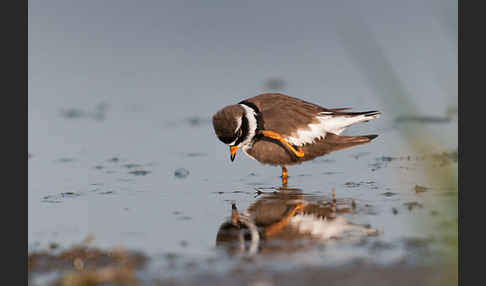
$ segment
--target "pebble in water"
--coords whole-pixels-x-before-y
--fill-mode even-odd
[[[144,170],[133,170],[135,171],[130,171],[129,174],[132,174],[136,176],[144,176],[152,172]]]
[[[178,168],[180,169],[176,169],[174,173],[175,177],[180,178],[185,178],[189,175],[189,171],[187,169],[183,168]]]

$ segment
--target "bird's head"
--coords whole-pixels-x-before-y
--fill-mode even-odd
[[[245,109],[240,105],[231,105],[225,107],[217,112],[212,119],[214,129],[218,139],[230,147],[230,156],[232,162],[235,158],[236,152],[248,136],[248,120],[245,114]]]

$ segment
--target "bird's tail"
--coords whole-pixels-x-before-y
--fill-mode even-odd
[[[329,118],[326,118],[327,124],[333,129],[328,131],[338,135],[343,132],[345,128],[356,123],[362,122],[366,122],[373,119],[379,118],[381,114],[379,111],[351,112],[345,112],[339,111],[345,109],[334,109],[327,112],[323,112],[321,116],[329,116]]]
[[[326,141],[330,144],[337,150],[345,149],[351,147],[367,143],[379,136],[378,135],[372,134],[373,135],[351,136],[340,136],[335,134],[329,133],[326,136]]]

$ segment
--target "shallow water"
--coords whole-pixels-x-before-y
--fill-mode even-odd
[[[227,148],[214,136],[208,114],[199,114],[195,107],[183,114],[170,117],[147,104],[138,103],[140,110],[131,110],[119,101],[107,102],[102,119],[68,116],[58,111],[67,106],[62,103],[55,105],[33,105],[29,113],[29,252],[46,249],[52,241],[65,248],[80,242],[89,234],[95,236],[91,246],[106,248],[121,245],[128,249],[140,250],[152,258],[143,275],[161,277],[160,269],[171,269],[169,277],[182,277],[188,265],[192,265],[193,273],[223,272],[235,262],[215,247],[217,228],[231,216],[231,201],[236,202],[240,213],[261,198],[260,192],[276,192],[281,187],[280,168],[263,166],[239,152],[234,163],[230,162]],[[400,134],[400,127],[386,113],[380,119],[348,128],[344,134],[380,134],[377,139],[368,144],[337,152],[300,165],[289,167],[289,188],[299,190],[307,200],[323,205],[330,202],[333,189],[338,201],[345,202],[354,211],[341,214],[352,224],[366,225],[379,231],[379,235],[347,241],[334,240],[321,242],[308,249],[259,259],[260,265],[273,269],[310,265],[340,265],[361,257],[375,263],[390,263],[405,260],[409,263],[431,263],[437,259],[444,244],[440,237],[428,243],[438,226],[457,222],[457,217],[448,217],[440,202],[457,199],[456,190],[443,190],[443,186],[432,186],[424,174],[425,165],[431,164],[439,168],[457,167],[457,160],[450,156],[440,161],[429,154],[418,154],[410,151]],[[457,123],[453,121],[448,123],[430,124],[429,128],[443,133],[457,131]],[[456,142],[446,142],[446,148],[435,153],[456,151]],[[227,263],[206,263],[208,261],[229,259]],[[421,225],[434,227],[425,232]],[[166,258],[176,256],[176,263]],[[88,103],[81,108],[90,109]]]
[[[211,281],[198,278],[213,274],[231,278],[236,270],[267,271],[285,272],[290,269],[337,267],[340,271],[358,261],[367,261],[371,273],[361,272],[361,276],[379,282],[382,265],[396,265],[397,269],[428,267],[437,264],[457,243],[457,212],[448,210],[457,206],[457,189],[430,178],[429,171],[437,169],[457,183],[457,38],[454,33],[457,5],[452,1],[433,1],[424,6],[423,1],[409,1],[403,6],[400,1],[345,1],[339,5],[323,2],[314,7],[302,5],[297,9],[292,1],[278,1],[278,14],[274,3],[268,2],[251,5],[222,2],[210,9],[198,3],[149,1],[143,5],[130,1],[89,1],[75,4],[68,1],[29,1],[28,193],[28,247],[30,255],[57,245],[59,250],[66,250],[90,237],[90,246],[108,249],[118,246],[139,251],[150,259],[137,273],[142,281],[173,278],[179,281]],[[232,163],[227,147],[217,139],[211,125],[211,116],[220,108],[266,91],[279,91],[329,108],[350,107],[355,111],[380,110],[381,118],[349,127],[342,135],[379,134],[371,143],[336,152],[298,166],[290,166],[288,189],[280,192],[298,192],[304,202],[318,208],[329,208],[335,191],[337,216],[352,224],[378,231],[377,235],[354,234],[350,237],[312,241],[297,239],[298,251],[289,251],[277,241],[262,241],[260,251],[251,256],[233,257],[215,245],[218,230],[231,216],[231,203],[235,202],[240,213],[281,188],[280,168],[261,165],[239,151]],[[419,129],[435,140],[431,149],[412,149],[408,131]],[[46,285],[61,274],[34,274],[32,285]],[[269,254],[265,249],[280,246],[281,250]],[[419,277],[406,271],[402,278]],[[394,267],[388,275],[394,280],[396,275]],[[233,285],[246,285],[243,279]],[[323,276],[335,273],[322,270]]]

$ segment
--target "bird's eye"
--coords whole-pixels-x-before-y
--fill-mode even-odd
[[[242,130],[240,129],[238,130],[236,135],[238,136],[236,137],[240,137],[242,133]]]

